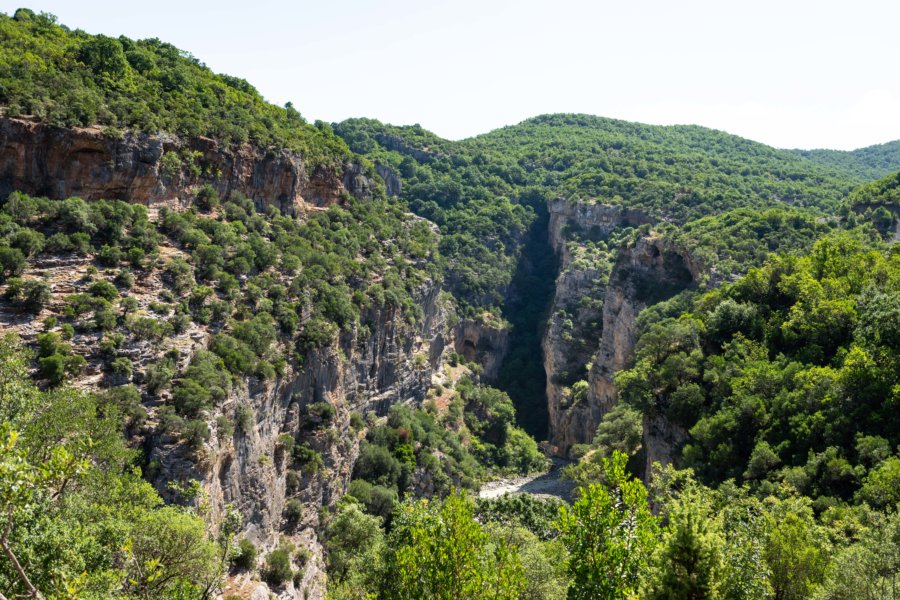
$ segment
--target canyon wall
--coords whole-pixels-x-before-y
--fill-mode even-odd
[[[240,191],[263,208],[272,204],[287,214],[299,215],[306,207],[325,207],[339,202],[345,192],[364,198],[372,195],[374,183],[360,164],[346,160],[339,168],[310,165],[298,154],[286,151],[266,151],[247,144],[228,147],[206,137],[184,140],[174,136],[126,133],[113,137],[98,128],[62,128],[26,119],[0,118],[0,196],[14,190],[56,198],[78,196],[87,199],[118,199],[144,204],[188,202],[198,185],[210,183],[223,198]],[[163,160],[165,154],[171,154],[174,158]]]
[[[613,374],[627,366],[633,355],[636,334],[634,321],[641,310],[694,286],[703,269],[654,234],[641,235],[621,248],[611,248],[606,252],[591,250],[590,240],[605,240],[615,230],[650,222],[645,214],[615,206],[559,200],[551,203],[550,239],[562,262],[551,314],[542,345],[547,376],[547,397],[550,416],[550,442],[556,453],[566,456],[575,445],[591,443],[602,417],[617,403]],[[666,429],[657,423],[645,425],[645,452],[657,458],[667,454],[672,439],[678,438],[677,432],[654,435]]]

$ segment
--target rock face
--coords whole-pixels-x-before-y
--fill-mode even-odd
[[[559,455],[566,455],[575,444],[590,443],[603,416],[616,404],[616,393],[612,378],[615,372],[627,366],[633,355],[635,339],[635,319],[640,311],[694,285],[701,273],[698,266],[653,235],[642,237],[632,244],[605,254],[586,255],[582,242],[586,239],[603,240],[616,229],[638,225],[649,220],[644,214],[613,206],[573,203],[560,200],[551,203],[550,239],[562,262],[551,315],[542,345],[547,376],[547,395],[550,420],[550,442]]]
[[[121,138],[108,137],[98,128],[60,128],[26,119],[0,118],[0,196],[14,190],[57,198],[79,196],[86,199],[120,199],[143,204],[185,202],[192,198],[196,187],[205,183],[211,184],[223,198],[240,191],[262,207],[273,205],[289,214],[300,214],[307,206],[322,207],[338,203],[346,191],[362,198],[371,195],[373,183],[359,164],[347,162],[337,169],[309,166],[300,155],[284,151],[271,154],[247,144],[227,148],[208,138],[197,138],[186,142],[172,136],[125,133]],[[173,159],[162,160],[165,154],[173,154]]]
[[[388,197],[399,197],[402,190],[402,182],[399,176],[390,165],[385,165],[381,163],[376,163],[375,168],[377,174],[384,180]]]
[[[305,565],[301,584],[296,588],[289,582],[280,597],[314,599],[324,598],[325,583],[324,564],[318,534],[321,530],[319,510],[333,506],[346,490],[358,452],[359,434],[350,427],[350,413],[385,415],[390,407],[399,403],[417,403],[423,400],[438,362],[446,328],[446,313],[438,301],[439,285],[424,285],[418,300],[426,317],[415,328],[406,323],[400,310],[389,308],[371,311],[363,317],[373,333],[363,338],[357,330],[344,335],[334,346],[308,355],[301,372],[289,372],[271,384],[250,378],[231,395],[218,414],[210,416],[210,429],[215,432],[201,453],[201,459],[186,455],[184,445],[157,443],[151,455],[162,467],[157,487],[170,480],[199,479],[208,495],[212,523],[219,522],[229,505],[241,511],[246,526],[245,535],[262,548],[273,549],[282,535],[311,550],[311,557]],[[300,483],[293,488],[289,479],[290,453],[280,446],[279,436],[287,434],[321,454],[324,465],[318,472],[299,470]],[[225,416],[232,422],[239,422],[234,412],[249,409],[253,415],[250,427],[231,436],[216,434],[216,416]],[[327,402],[336,410],[329,424],[320,423],[305,410],[311,403]],[[285,511],[289,501],[302,502],[302,515],[292,520]]]
[[[456,326],[453,332],[453,339],[454,351],[462,355],[466,361],[479,363],[483,370],[481,379],[487,383],[496,380],[503,360],[508,349],[509,339],[509,331],[504,327],[470,319],[464,319]]]

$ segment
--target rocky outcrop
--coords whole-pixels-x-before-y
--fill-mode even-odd
[[[640,311],[694,285],[701,275],[701,267],[652,234],[610,254],[611,270],[599,268],[597,259],[578,265],[582,252],[578,244],[566,244],[574,229],[595,238],[607,235],[615,228],[635,225],[646,216],[619,208],[600,205],[579,206],[559,201],[552,205],[550,235],[565,264],[558,279],[552,317],[543,344],[548,382],[547,390],[550,419],[550,442],[558,454],[566,455],[575,444],[590,443],[603,416],[617,402],[613,375],[632,359],[635,340],[635,320]],[[586,388],[576,393],[570,388],[578,378],[566,370],[585,362],[587,338],[594,342]],[[595,321],[598,304],[602,304],[600,324]],[[564,319],[562,328],[557,322]]]
[[[382,178],[385,183],[387,195],[390,197],[399,197],[402,190],[402,182],[398,174],[391,166],[380,163],[375,163],[375,172]]]
[[[311,550],[311,556],[304,566],[303,582],[296,590],[290,582],[280,593],[285,598],[324,599],[324,564],[318,535],[321,530],[320,511],[332,507],[345,492],[358,451],[359,435],[350,426],[350,413],[385,415],[394,404],[422,402],[439,361],[446,325],[446,313],[439,301],[439,285],[424,285],[418,300],[425,317],[415,328],[408,325],[397,308],[374,309],[364,316],[372,335],[363,336],[360,329],[346,334],[333,346],[307,355],[302,370],[285,374],[274,382],[247,379],[209,421],[212,436],[198,457],[188,454],[183,444],[156,444],[151,456],[160,466],[159,487],[169,480],[200,480],[207,493],[211,522],[218,523],[230,505],[242,513],[246,527],[245,535],[263,549],[272,549],[283,536]],[[306,443],[323,457],[323,469],[314,472],[291,464],[290,453],[282,448],[280,438],[286,433],[298,443]],[[250,409],[253,418],[249,428],[225,436],[216,431],[216,417],[225,416],[230,422],[239,422],[234,413]],[[324,402],[334,407],[334,415],[327,424],[308,415],[309,405]],[[291,500],[301,501],[303,508],[300,518],[290,519],[285,509]],[[290,483],[290,471],[299,472],[300,482]]]
[[[197,138],[185,141],[173,136],[130,133],[111,135],[98,128],[61,128],[27,119],[0,118],[0,196],[14,190],[56,198],[79,196],[86,199],[120,199],[144,204],[189,202],[197,186],[208,183],[224,198],[238,191],[253,199],[259,207],[275,206],[287,214],[299,215],[307,206],[320,207],[340,203],[344,192],[366,198],[374,192],[373,183],[360,164],[348,161],[336,168],[308,165],[302,156],[288,151],[266,151],[248,144],[227,147],[209,138]]]
[[[651,222],[649,216],[641,210],[627,208],[620,205],[610,205],[594,202],[582,202],[560,197],[547,203],[550,217],[549,226],[549,236],[551,245],[557,253],[561,254],[562,262],[566,263],[565,242],[575,234],[585,238],[604,239],[613,231],[625,227],[634,227]]]
[[[550,218],[548,234],[551,245],[560,258],[561,267],[556,280],[555,292],[546,330],[542,339],[544,366],[547,377],[546,391],[550,424],[550,441],[560,454],[566,454],[573,444],[590,442],[596,426],[593,417],[583,414],[587,404],[575,402],[583,400],[583,389],[577,397],[572,385],[587,378],[587,369],[603,331],[603,318],[607,284],[616,254],[588,246],[585,241],[606,241],[615,230],[644,224],[648,219],[644,213],[622,207],[591,202],[576,202],[561,198],[548,204]]]
[[[453,339],[454,351],[463,356],[467,362],[474,362],[480,365],[483,370],[481,376],[482,381],[489,382],[496,380],[503,360],[508,349],[509,339],[509,331],[507,327],[501,324],[497,324],[483,320],[466,319],[459,322],[453,332]]]

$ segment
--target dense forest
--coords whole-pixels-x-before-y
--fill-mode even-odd
[[[544,115],[467,140],[447,141],[418,126],[395,126],[368,119],[309,124],[292,105],[272,106],[245,80],[213,73],[200,60],[164,42],[93,35],[59,25],[54,16],[25,9],[0,17],[0,108],[3,117],[33,120],[61,128],[97,128],[110,140],[136,132],[300,154],[310,168],[334,169],[355,160],[374,181],[371,196],[357,197],[342,188],[334,206],[310,208],[297,217],[233,191],[219,196],[215,173],[202,173],[188,195],[164,206],[98,198],[42,197],[15,191],[0,200],[0,597],[246,599],[259,590],[284,597],[451,599],[897,599],[900,579],[900,361],[900,141],[849,152],[781,150],[699,126],[653,126],[577,114]],[[686,288],[642,309],[634,320],[634,355],[614,378],[618,402],[606,408],[592,441],[574,446],[562,474],[577,490],[565,498],[521,494],[480,498],[483,482],[547,472],[547,382],[541,347],[561,265],[560,249],[550,245],[550,204],[561,199],[573,206],[609,205],[635,217],[602,233],[570,223],[561,233],[572,267],[591,272],[597,296],[572,299],[600,314],[604,290],[622,255],[649,238],[690,261],[701,275]],[[460,322],[508,334],[508,348],[493,380],[450,344]],[[276,515],[224,501],[228,465],[239,461],[250,474],[237,483],[278,498]],[[587,402],[589,363],[567,374],[574,403]],[[659,429],[675,442],[666,465],[646,459]],[[596,320],[566,334],[595,351],[603,324]],[[408,388],[398,393],[387,382],[406,370]]]

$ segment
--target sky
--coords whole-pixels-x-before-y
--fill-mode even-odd
[[[158,37],[192,53],[213,70],[243,77],[275,104],[291,101],[307,119],[333,122],[362,115],[398,125],[417,123],[449,139],[466,138],[543,113],[578,112],[655,124],[697,124],[719,129],[778,147],[850,149],[900,139],[900,78],[898,74],[900,1],[835,1],[555,0],[404,0],[194,1],[0,0],[0,12],[11,14],[20,6],[53,13],[69,28],[134,38]]]

